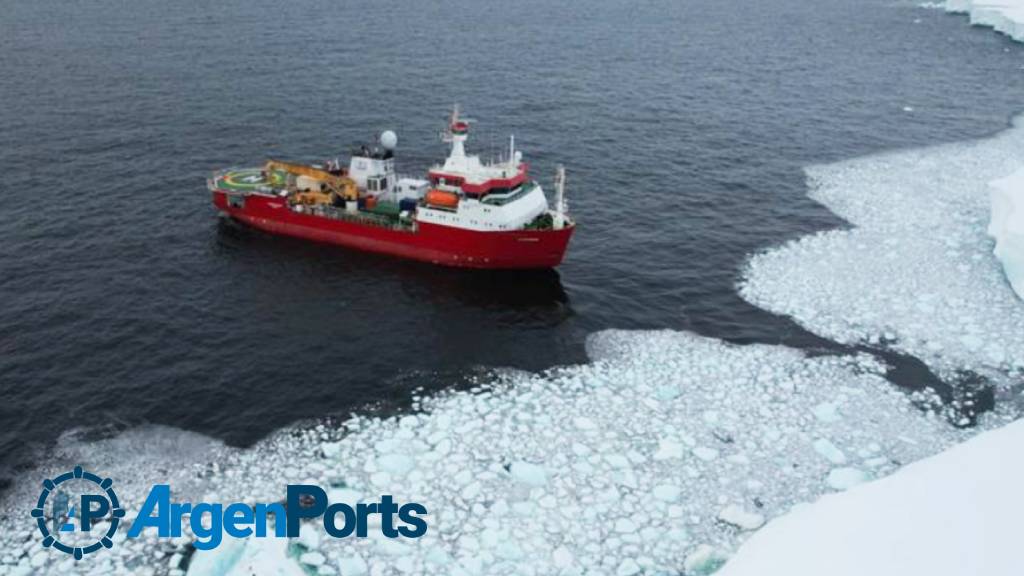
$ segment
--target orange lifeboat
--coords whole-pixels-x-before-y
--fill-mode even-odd
[[[454,193],[435,189],[433,189],[428,191],[425,197],[425,201],[428,205],[452,209],[457,207],[459,200],[458,195]]]

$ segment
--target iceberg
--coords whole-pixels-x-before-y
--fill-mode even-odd
[[[934,576],[961,576],[969,573],[990,576],[1020,576],[1024,563],[1019,553],[1020,521],[1024,516],[1024,496],[1019,488],[1024,484],[1024,459],[1016,457],[1024,446],[1024,421],[1017,421],[997,430],[987,431],[934,457],[911,464],[886,478],[826,497],[776,519],[751,537],[719,572],[719,576],[747,576],[773,574],[792,576],[866,576],[904,576],[915,574]]]
[[[1020,297],[1024,299],[1024,167],[1009,176],[990,182],[991,196],[991,217],[988,233],[997,241],[993,253],[1002,263],[1007,279]]]
[[[946,12],[967,14],[972,25],[986,26],[991,27],[1015,40],[1024,42],[1024,0],[947,0],[945,6]]]

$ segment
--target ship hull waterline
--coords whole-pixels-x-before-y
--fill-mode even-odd
[[[220,211],[234,219],[252,227],[271,233],[340,246],[352,249],[453,267],[485,269],[541,269],[557,267],[561,263],[575,226],[568,226],[560,230],[526,230],[483,232],[419,222],[415,230],[397,229],[301,213],[288,208],[283,198],[259,195],[247,195],[242,206],[228,202],[229,191],[213,190],[213,203]]]

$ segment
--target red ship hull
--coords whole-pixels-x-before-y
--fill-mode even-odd
[[[574,229],[572,225],[560,230],[527,230],[484,232],[419,222],[414,230],[397,229],[295,212],[287,207],[284,199],[260,195],[247,195],[243,206],[231,206],[224,190],[213,190],[213,201],[216,207],[233,218],[258,229],[277,234],[343,246],[349,248],[448,266],[487,269],[527,269],[556,267],[561,263]]]

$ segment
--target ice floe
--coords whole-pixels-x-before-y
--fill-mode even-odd
[[[967,369],[1004,384],[1018,383],[1024,370],[1024,305],[1007,282],[998,260],[992,256],[992,239],[986,235],[990,209],[988,182],[1015,172],[1024,164],[1024,122],[1018,117],[1011,128],[989,139],[881,154],[807,169],[811,196],[851,223],[853,229],[823,231],[752,257],[740,287],[741,295],[756,305],[793,318],[812,332],[843,343],[891,346],[922,359],[946,379],[954,380]],[[827,418],[831,409],[824,407],[817,413]]]
[[[1018,41],[1024,42],[1024,0],[947,0],[945,6],[948,12],[968,14],[972,25],[988,26]]]
[[[941,454],[910,465],[885,479],[838,494],[828,495],[812,505],[800,507],[775,520],[748,540],[720,572],[721,576],[784,574],[791,576],[865,576],[904,576],[915,574],[934,576],[961,576],[969,573],[990,576],[1018,576],[1024,572],[1024,561],[1019,554],[1020,522],[1024,515],[1024,500],[1020,488],[1024,483],[1024,458],[1019,458],[1024,442],[1024,420],[994,431],[988,431]]]
[[[996,241],[994,254],[1002,263],[1007,278],[1019,296],[1024,300],[1024,167],[1009,176],[990,182],[991,194],[991,219],[988,232]]]
[[[42,550],[24,502],[37,484],[17,488],[8,496],[0,523],[0,573],[94,573],[208,576],[214,574],[280,575],[441,574],[445,575],[706,573],[716,568],[755,528],[795,506],[938,452],[971,434],[915,407],[910,397],[884,380],[880,363],[869,355],[808,357],[790,348],[763,345],[737,346],[685,332],[609,332],[597,333],[587,342],[592,363],[536,374],[508,373],[473,390],[418,399],[415,413],[388,418],[356,416],[340,425],[285,429],[246,451],[195,441],[192,435],[161,429],[88,445],[66,457],[112,476],[131,520],[151,482],[170,482],[176,496],[208,501],[277,502],[288,483],[313,483],[325,487],[336,501],[357,502],[392,493],[397,500],[420,502],[428,508],[428,534],[414,541],[381,537],[332,539],[316,523],[304,526],[301,539],[226,540],[214,551],[193,551],[188,533],[174,540],[120,538],[113,548],[78,562]],[[193,459],[174,447],[192,447]],[[168,450],[151,453],[149,441]]]

